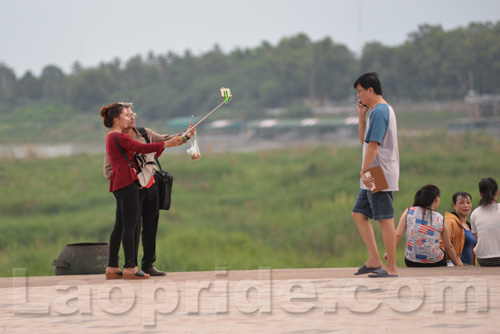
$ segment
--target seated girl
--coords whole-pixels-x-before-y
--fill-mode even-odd
[[[488,177],[480,180],[479,185],[480,198],[479,205],[471,214],[471,230],[478,241],[474,249],[476,255],[480,266],[489,266],[500,267],[500,205],[497,201],[499,194],[498,183],[492,178]]]
[[[466,220],[471,211],[472,205],[472,198],[470,194],[466,192],[456,192],[452,197],[452,205],[455,211],[451,212],[445,212],[445,222],[450,232],[450,239],[457,255],[465,265],[475,265],[475,258],[473,248],[476,243],[476,239],[471,230],[471,224]],[[444,248],[442,241],[440,243],[440,247]]]
[[[406,241],[405,262],[408,267],[426,267],[447,266],[447,254],[455,266],[463,266],[462,262],[456,254],[450,239],[449,229],[444,223],[444,219],[442,215],[435,211],[439,205],[440,201],[440,191],[438,187],[434,185],[425,185],[419,189],[415,195],[413,206],[405,210],[401,217],[396,232],[397,246],[406,232]],[[439,247],[440,235],[444,245],[444,250]]]

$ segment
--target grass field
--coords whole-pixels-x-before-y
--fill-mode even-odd
[[[161,212],[157,246],[157,268],[169,271],[213,270],[218,267],[233,269],[329,267],[359,266],[365,260],[366,252],[350,214],[358,191],[361,148],[337,147],[333,145],[313,148],[298,147],[286,150],[273,150],[250,153],[205,154],[199,161],[192,162],[187,155],[165,153],[161,158],[162,166],[175,176],[172,210]],[[78,242],[107,242],[114,222],[115,201],[102,174],[103,154],[44,159],[5,159],[0,162],[0,276],[12,276],[12,268],[28,268],[28,275],[53,275],[52,259],[56,259],[66,244]],[[401,174],[400,191],[394,195],[396,218],[412,203],[414,192],[425,183],[434,183],[442,189],[440,212],[451,209],[451,195],[456,191],[469,191],[475,204],[478,200],[477,184],[481,177],[491,176],[498,179],[498,159],[500,144],[484,134],[467,134],[455,137],[448,137],[437,131],[425,136],[400,138]],[[403,265],[404,254],[401,247],[398,252],[399,265]],[[374,227],[381,246],[380,228]]]

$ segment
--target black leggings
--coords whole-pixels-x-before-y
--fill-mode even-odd
[[[119,260],[118,256],[120,248],[120,244],[123,243],[125,259],[124,268],[134,268],[136,265],[135,260],[137,252],[135,238],[136,229],[139,221],[139,195],[138,188],[136,183],[133,183],[128,186],[115,191],[113,193],[116,199],[116,215],[114,227],[110,236],[109,249],[109,255],[108,266],[113,267],[119,267]]]
[[[405,256],[405,263],[407,267],[434,267],[447,266],[447,257],[445,252],[441,249],[443,252],[443,258],[441,261],[433,263],[419,263],[408,260]]]

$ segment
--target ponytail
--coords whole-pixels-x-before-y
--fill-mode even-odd
[[[413,206],[419,206],[425,208],[429,208],[437,197],[440,196],[440,191],[438,187],[434,185],[429,184],[421,187],[415,194]]]
[[[480,192],[482,196],[480,199],[479,204],[482,208],[490,204],[496,200],[495,195],[496,197],[496,192],[498,191],[498,187],[497,183],[493,178],[489,177],[480,180],[479,185],[479,192]]]
[[[115,118],[119,117],[123,109],[127,107],[124,103],[113,103],[107,106],[102,106],[99,113],[105,127],[109,128],[113,127],[113,123],[114,119]],[[127,104],[130,105],[132,104]]]

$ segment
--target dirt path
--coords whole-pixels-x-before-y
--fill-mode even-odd
[[[298,269],[192,272],[169,273],[167,277],[138,281],[120,280],[106,281],[103,275],[21,277],[0,279],[0,333],[168,333],[339,333],[352,333],[366,331],[373,333],[390,332],[497,333],[500,326],[500,268],[462,267],[461,268],[400,268],[400,278],[371,279],[366,276],[354,276],[355,268],[315,269]]]

